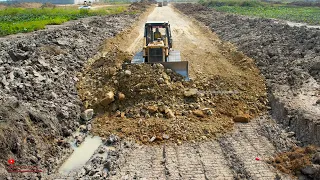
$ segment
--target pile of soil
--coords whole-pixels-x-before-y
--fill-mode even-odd
[[[269,159],[267,162],[271,164],[276,168],[285,173],[289,174],[293,174],[299,177],[299,179],[312,179],[317,180],[320,176],[320,149],[314,146],[308,146],[303,148],[299,147],[294,147],[291,151],[283,152],[279,154],[273,158]]]
[[[219,134],[229,131],[233,128],[234,121],[239,122],[249,122],[251,118],[257,115],[261,112],[265,111],[267,102],[265,88],[263,79],[259,77],[243,82],[243,77],[233,77],[217,76],[186,82],[184,78],[170,69],[166,69],[160,64],[125,64],[133,57],[117,48],[110,48],[106,51],[104,56],[88,64],[85,71],[78,75],[79,80],[78,87],[79,96],[84,103],[86,108],[92,108],[98,116],[94,121],[93,130],[97,135],[104,137],[115,134],[121,137],[131,137],[142,143],[149,143],[169,141],[178,142],[189,140],[203,140],[209,138],[215,137]],[[243,62],[243,68],[250,68],[246,62]],[[237,55],[236,51],[233,55]],[[242,62],[234,62],[239,64]]]

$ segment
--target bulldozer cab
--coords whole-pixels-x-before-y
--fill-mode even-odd
[[[171,69],[185,77],[186,80],[189,80],[188,71],[188,61],[181,61],[180,51],[172,50],[172,36],[169,21],[149,21],[145,23],[144,32],[144,39],[143,50],[135,55],[131,63],[160,63],[166,68]]]
[[[145,36],[145,46],[147,46],[158,41],[159,43],[159,39],[155,37],[155,33],[158,31],[160,32],[161,36],[160,41],[163,41],[164,45],[168,47],[168,48],[172,48],[172,41],[170,25],[168,21],[147,21],[145,25],[144,38]]]

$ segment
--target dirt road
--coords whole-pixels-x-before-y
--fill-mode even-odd
[[[237,66],[232,65],[230,61],[228,61],[226,57],[222,55],[220,50],[216,47],[220,45],[220,41],[216,35],[212,33],[209,29],[200,28],[198,24],[187,18],[183,15],[174,11],[174,9],[169,6],[167,6],[160,8],[155,8],[154,11],[144,20],[151,21],[167,21],[171,24],[173,40],[173,49],[181,51],[182,59],[184,61],[190,61],[190,74],[192,78],[199,78],[203,75],[217,75],[232,76],[242,74],[239,71]],[[141,50],[143,37],[143,29],[145,21],[140,21],[140,23],[135,27],[139,29],[139,35],[133,42],[126,50],[133,53],[138,52],[136,51]]]
[[[267,116],[262,116],[247,124],[236,124],[234,131],[229,134],[215,140],[211,140],[204,142],[185,143],[180,146],[173,144],[150,146],[141,145],[126,154],[121,154],[117,165],[117,169],[113,179],[131,179],[135,178],[156,179],[269,179],[273,179],[277,176],[287,179],[264,161],[276,151],[276,147],[261,132],[264,126],[274,126],[273,121]],[[173,31],[174,43],[173,48],[181,51],[182,59],[190,62],[190,77],[199,80],[210,78],[217,75],[228,78],[233,78],[234,81],[244,81],[247,77],[252,77],[252,73],[258,71],[253,67],[243,70],[244,66],[251,65],[251,60],[240,53],[234,53],[232,57],[223,51],[222,44],[215,34],[177,12],[170,6],[159,8],[155,8],[150,14],[139,22],[136,27],[128,32],[127,36],[130,40],[125,38],[118,40],[125,42],[121,48],[132,53],[136,52],[141,48],[143,36],[143,25],[146,20],[166,20],[170,22]],[[246,62],[240,66],[237,60]],[[260,77],[256,77],[255,81],[261,82]]]

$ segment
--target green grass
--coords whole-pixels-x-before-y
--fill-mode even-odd
[[[111,7],[103,8],[95,10],[80,10],[73,8],[43,8],[35,9],[13,8],[7,8],[3,10],[0,10],[0,36],[2,36],[24,32],[29,32],[37,30],[44,29],[46,25],[58,25],[70,20],[92,16],[99,16],[103,15],[116,14],[120,13],[125,12],[126,8],[127,7],[119,6],[117,7]]]
[[[245,1],[223,0],[213,1],[199,2],[206,6],[211,7],[219,11],[238,14],[243,15],[261,17],[266,18],[270,18],[281,19],[290,21],[301,22],[309,24],[320,24],[320,7],[303,7],[289,6],[285,4],[270,4],[262,2],[256,1]]]

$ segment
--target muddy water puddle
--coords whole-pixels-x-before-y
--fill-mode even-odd
[[[78,169],[85,165],[86,162],[91,158],[94,153],[102,143],[102,141],[100,137],[96,136],[87,136],[82,144],[78,147],[74,144],[76,143],[71,143],[73,148],[74,148],[74,152],[71,155],[62,165],[59,169],[59,173],[65,175]]]

